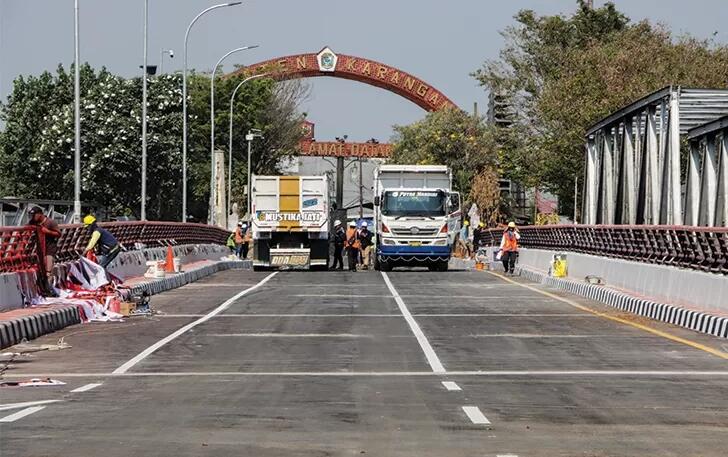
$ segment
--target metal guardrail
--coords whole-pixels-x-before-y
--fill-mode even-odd
[[[643,225],[638,226],[616,225],[564,225],[562,226],[529,226],[520,228],[521,246],[526,247],[575,252],[648,263],[685,268],[720,274],[728,275],[728,228],[718,228],[687,226],[665,226]],[[503,229],[488,229],[482,231],[479,238],[474,241],[479,246],[499,246]]]
[[[167,222],[113,222],[98,224],[111,232],[127,250],[131,250],[170,245],[193,244],[225,244],[230,232],[221,228],[202,224]],[[37,268],[40,253],[38,247],[39,237],[34,226],[24,226],[22,227],[0,227],[0,273],[33,269]],[[57,262],[72,260],[80,256],[88,241],[89,235],[83,225],[60,225],[61,235],[58,243]]]

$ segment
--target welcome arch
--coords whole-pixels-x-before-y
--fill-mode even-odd
[[[234,72],[233,75],[241,73],[252,74],[268,73],[277,80],[285,80],[314,77],[335,77],[357,81],[384,89],[394,93],[414,103],[429,112],[457,106],[440,91],[424,81],[397,68],[372,60],[354,56],[334,53],[328,46],[317,53],[309,53],[285,56],[260,62]]]

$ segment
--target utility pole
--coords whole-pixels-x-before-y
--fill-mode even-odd
[[[573,221],[574,219],[574,224],[577,224],[577,211],[578,205],[577,207],[578,197],[578,180],[579,182],[578,176],[579,175],[575,176],[574,195],[574,214]]]
[[[80,128],[80,63],[79,14],[79,0],[75,0],[74,17],[75,56],[74,71],[74,106],[75,140],[74,163],[74,214],[73,219],[74,223],[80,223],[81,217],[81,164],[80,137],[81,133]]]
[[[142,221],[146,221],[146,209],[147,189],[146,185],[147,177],[147,80],[148,40],[148,0],[144,0],[144,14],[143,59],[142,92],[142,148],[141,181],[141,202],[140,217]]]
[[[363,165],[362,158],[360,157],[358,158],[359,162],[359,218],[363,220],[363,168],[362,170]]]

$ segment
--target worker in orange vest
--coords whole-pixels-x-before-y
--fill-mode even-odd
[[[518,242],[520,239],[520,234],[516,226],[515,222],[509,222],[507,229],[504,231],[501,242],[499,254],[504,266],[505,272],[508,274],[513,274],[518,253]]]
[[[346,240],[345,247],[347,251],[348,261],[350,271],[356,271],[356,267],[358,259],[360,244],[356,225],[356,221],[351,221],[347,230],[346,235]]]

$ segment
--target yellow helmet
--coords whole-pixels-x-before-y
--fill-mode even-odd
[[[512,221],[508,223],[508,227],[511,228],[515,228],[516,226],[515,222]]]
[[[90,225],[97,221],[96,219],[93,215],[89,214],[90,215],[86,215],[83,219],[83,224],[86,225]]]

